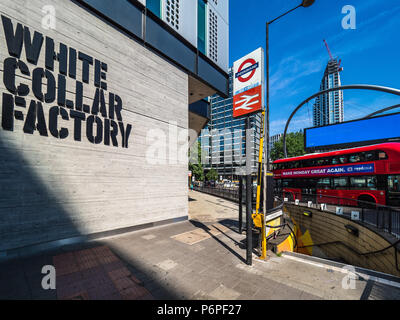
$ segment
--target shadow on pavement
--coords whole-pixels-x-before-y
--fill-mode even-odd
[[[123,300],[174,300],[182,298],[174,290],[167,288],[157,280],[157,275],[146,270],[139,261],[123,253],[109,244],[105,244],[100,241],[95,241],[88,243],[80,243],[59,248],[34,256],[6,261],[0,264],[0,300]],[[42,286],[42,281],[46,274],[42,274],[42,267],[49,264],[56,268],[56,289],[45,290]],[[106,251],[106,255],[98,255],[94,264],[93,251],[102,253]],[[76,258],[80,259],[81,264],[76,263]]]
[[[220,220],[219,223],[224,226],[235,232],[239,234],[239,225],[238,221],[230,219],[223,219],[225,220]]]
[[[210,232],[211,229],[201,222],[192,220],[189,222],[197,228],[201,228],[202,229],[213,239],[221,245],[240,260],[241,262],[245,263],[246,261],[239,253],[234,250],[228,245],[221,240],[219,239]],[[221,230],[217,230],[234,242],[235,246],[239,247],[240,249],[244,249],[242,244],[239,242],[228,236],[223,232]]]
[[[229,219],[225,219],[218,222],[220,223],[220,224],[239,234],[239,222],[235,220]],[[260,241],[259,236],[259,231],[253,230],[252,238],[253,242],[253,253],[257,255],[259,255],[259,251],[258,251],[260,243],[258,242]],[[247,239],[245,238],[241,240],[239,245],[241,249],[242,249],[246,250],[247,246]],[[245,235],[246,230],[245,226],[242,226],[242,234]],[[225,235],[228,237],[226,234]]]

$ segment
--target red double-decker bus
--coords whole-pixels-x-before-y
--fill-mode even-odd
[[[273,169],[276,191],[291,200],[299,199],[301,201],[317,201],[321,203],[355,206],[364,206],[366,202],[373,204],[379,204],[391,206],[400,206],[400,143],[383,143],[375,145],[308,155],[278,160],[273,162]]]

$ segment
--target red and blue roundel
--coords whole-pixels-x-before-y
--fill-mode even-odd
[[[235,76],[240,82],[246,82],[250,80],[254,75],[259,65],[254,59],[250,58],[246,60],[240,65],[240,66]]]

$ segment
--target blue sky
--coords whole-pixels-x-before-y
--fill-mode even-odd
[[[311,95],[319,91],[320,84],[329,56],[322,39],[327,40],[334,57],[341,59],[344,69],[341,75],[342,85],[357,84],[371,84],[400,88],[400,0],[316,0],[314,5],[308,8],[301,7],[270,25],[270,134],[282,133],[288,116],[297,105]],[[261,46],[265,49],[265,22],[271,20],[299,4],[302,0],[230,0],[230,66],[236,60]],[[344,94],[345,120],[350,120],[365,116],[381,108],[400,103],[400,97],[383,93],[357,90],[345,90]],[[292,131],[312,126],[312,102],[309,102],[292,120],[288,131]],[[345,16],[341,9],[346,5],[352,5],[356,10],[356,30],[343,29],[342,20]]]

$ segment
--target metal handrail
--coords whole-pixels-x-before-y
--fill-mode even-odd
[[[400,239],[387,247],[384,248],[379,250],[363,253],[362,253],[355,249],[351,247],[343,241],[338,240],[336,241],[328,242],[317,244],[306,245],[304,246],[298,247],[298,249],[317,246],[321,246],[335,244],[340,244],[346,247],[346,248],[360,256],[364,256],[382,253],[383,252],[393,247],[395,252],[394,254],[395,256],[395,262],[396,270],[400,272],[400,266],[399,268],[398,261],[397,252],[400,252],[400,250],[395,246],[400,243]]]
[[[278,228],[282,228],[281,230],[286,226],[288,226],[291,232],[291,236],[293,233],[293,235],[295,242],[294,248],[298,247],[297,246],[297,238],[293,230],[289,224],[288,223],[284,223],[284,224],[277,226],[266,225],[266,227],[268,227],[274,229]]]
[[[282,209],[284,204],[283,200],[278,197],[276,197],[274,198],[280,200],[280,204],[277,204],[279,205],[275,207],[266,211],[266,214],[276,213],[275,212]]]
[[[396,245],[400,244],[400,239],[395,242],[384,248],[379,250],[362,253],[355,249],[351,247],[347,244],[342,241],[339,240],[335,241],[322,243],[318,244],[314,244],[302,246],[296,248],[298,249],[317,246],[321,246],[335,244],[340,244],[344,246],[353,252],[360,256],[364,256],[382,253],[389,249],[393,247],[394,248],[395,262],[395,266],[397,271],[400,271],[400,268],[398,262],[397,252],[400,252],[400,249],[396,247],[398,246]],[[385,206],[386,207],[391,209],[393,207]],[[306,194],[309,195],[314,195],[312,194]],[[278,198],[280,197],[275,197]],[[338,198],[340,197],[335,197]],[[332,211],[327,211],[330,212]]]
[[[400,209],[396,207],[388,206],[355,199],[345,198],[320,194],[307,193],[293,192],[297,195],[303,195],[311,197],[316,199],[315,205],[322,204],[337,206],[345,208],[354,208],[353,205],[339,203],[330,204],[329,201],[325,202],[318,199],[318,196],[323,197],[332,198],[340,200],[345,200],[354,202],[368,204],[370,207],[372,203],[374,206],[373,208],[361,207],[361,222],[366,223],[372,225],[381,230],[384,230],[393,235],[400,238]],[[323,211],[335,214],[337,213],[328,208]],[[366,213],[370,218],[372,213],[374,222],[369,219],[365,219]],[[395,227],[393,227],[393,221],[395,221]],[[343,214],[347,215],[350,213],[345,213]],[[289,193],[289,190],[284,192]],[[284,191],[280,192],[283,193]]]
[[[400,212],[400,208],[396,207],[389,206],[371,202],[366,201],[362,200],[354,199],[350,198],[340,197],[329,195],[320,194],[308,193],[285,191],[281,191],[282,194],[284,192],[289,193],[293,193],[301,195],[311,196],[333,198],[343,200],[354,201],[352,202],[362,203],[368,205],[372,205],[383,208],[388,208],[389,210],[396,211]],[[316,198],[317,200],[319,199],[317,198]]]

